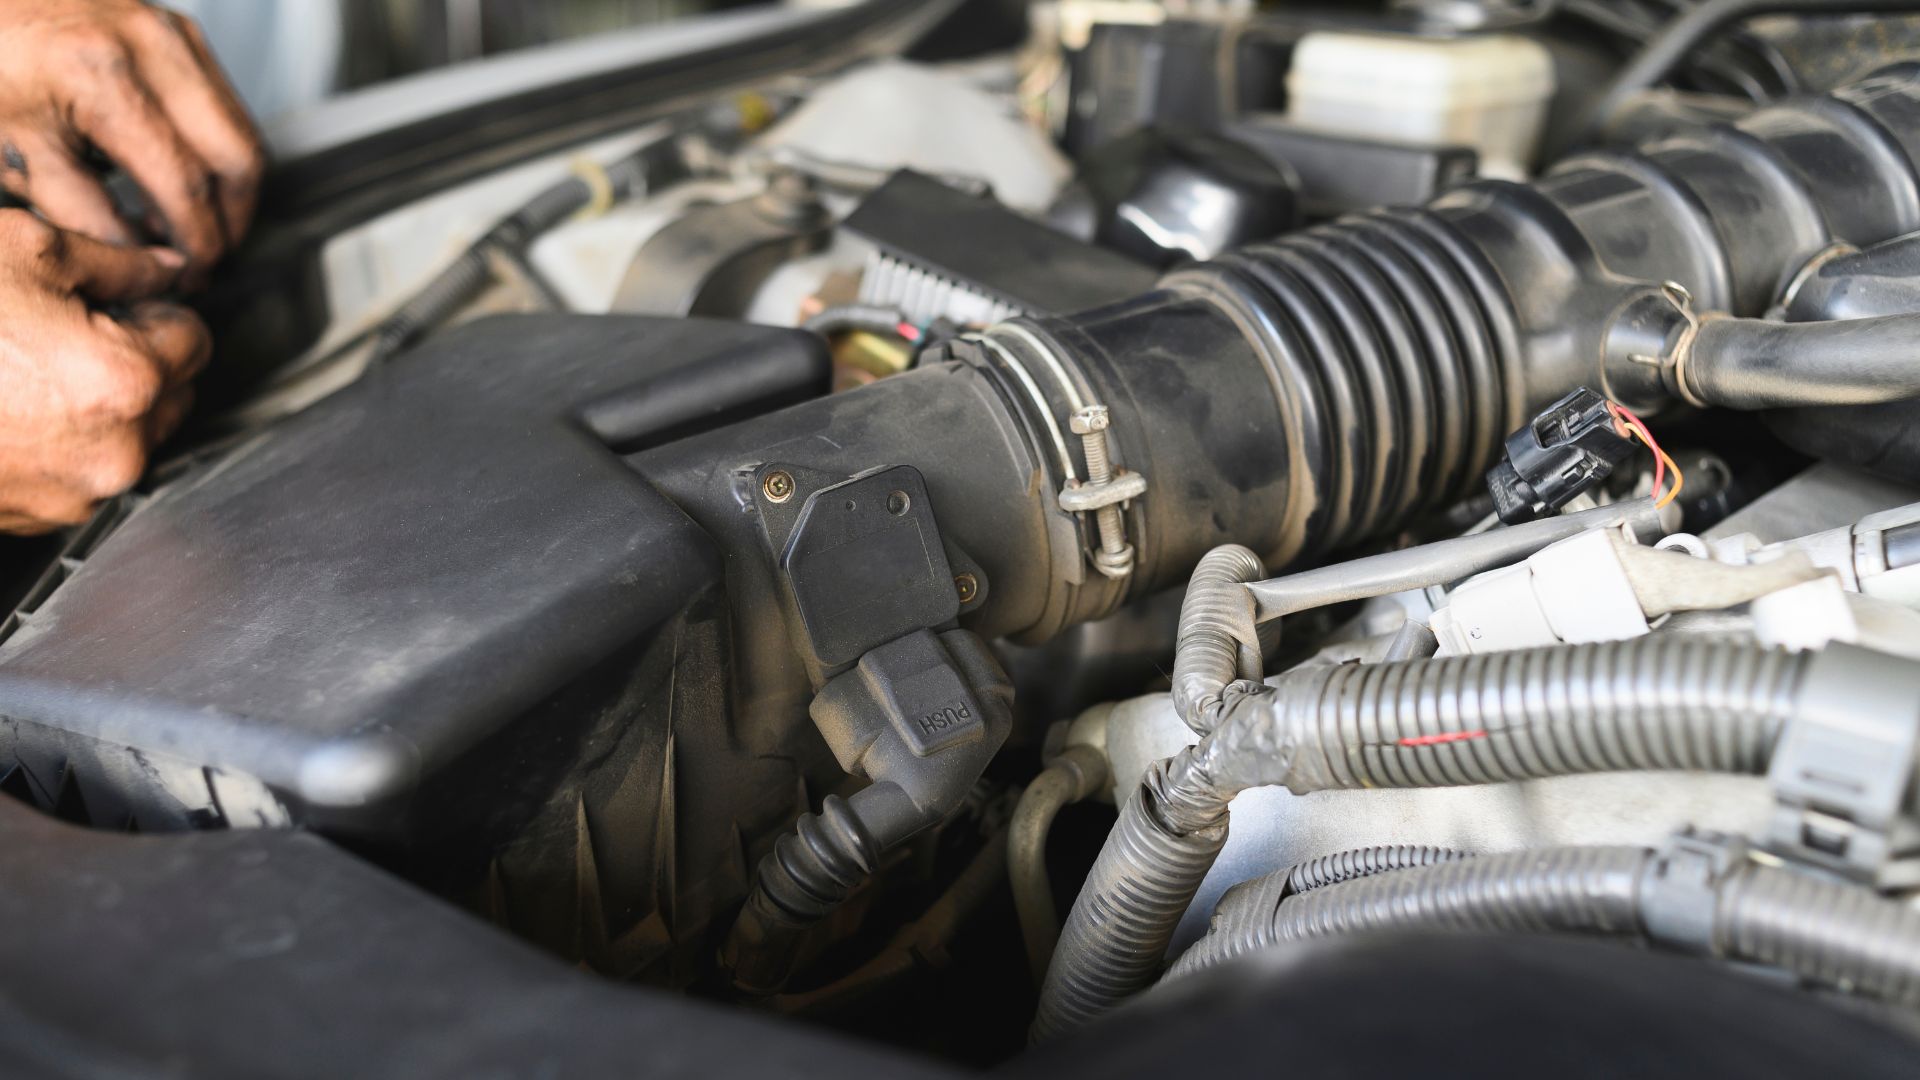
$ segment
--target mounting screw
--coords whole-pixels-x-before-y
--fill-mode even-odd
[[[961,573],[954,578],[954,583],[959,601],[963,604],[969,603],[978,595],[978,581],[972,573]]]
[[[1069,418],[1070,430],[1081,437],[1089,485],[1101,485],[1112,481],[1112,471],[1106,432],[1110,424],[1109,412],[1104,405],[1095,404],[1076,409]],[[1134,558],[1133,546],[1126,541],[1122,513],[1119,505],[1109,505],[1094,511],[1094,518],[1101,547],[1095,558],[1096,568],[1109,577],[1116,578],[1130,574]]]
[[[763,494],[768,501],[775,503],[784,503],[792,497],[795,491],[795,484],[791,475],[785,471],[777,470],[766,475],[763,480]]]

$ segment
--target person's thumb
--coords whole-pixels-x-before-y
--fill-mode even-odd
[[[80,234],[68,233],[63,238],[64,258],[72,286],[81,296],[96,303],[128,303],[165,294],[174,288],[186,266],[185,256],[171,249],[163,247],[132,248],[115,246]]]

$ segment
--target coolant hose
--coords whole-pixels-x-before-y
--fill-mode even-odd
[[[1297,794],[1340,788],[1450,786],[1621,770],[1696,770],[1753,774],[1765,771],[1782,728],[1798,713],[1809,668],[1821,663],[1898,665],[1905,675],[1912,662],[1840,645],[1813,654],[1792,654],[1741,642],[1673,635],[1473,656],[1300,670],[1255,691],[1231,687],[1221,725],[1196,745],[1152,768],[1122,815],[1069,916],[1042,993],[1032,1035],[1038,1041],[1071,1029],[1144,988],[1224,837],[1228,804],[1241,790],[1282,784]]]
[[[375,358],[384,360],[416,342],[423,335],[445,324],[495,282],[494,256],[520,262],[521,271],[537,289],[545,285],[525,261],[531,243],[574,214],[586,209],[599,197],[618,201],[655,188],[664,178],[677,178],[687,173],[674,137],[649,143],[604,168],[597,184],[577,175],[560,180],[539,191],[522,206],[497,223],[418,290],[376,328]]]
[[[1920,397],[1920,313],[1821,322],[1783,323],[1752,319],[1710,319],[1700,323],[1675,372],[1681,394],[1698,404],[1749,410],[1807,406],[1872,405]]]
[[[1042,982],[1059,936],[1059,921],[1046,863],[1047,839],[1056,815],[1067,805],[1089,797],[1108,782],[1109,766],[1104,754],[1090,745],[1067,746],[1022,793],[1014,810],[1007,855],[1009,876],[1020,926],[1036,985]]]
[[[1508,933],[1590,933],[1702,951],[1722,959],[1771,965],[1816,983],[1906,1005],[1920,1004],[1920,912],[1857,886],[1745,861],[1711,882],[1710,926],[1702,938],[1665,932],[1649,922],[1650,894],[1662,885],[1662,853],[1634,847],[1575,847],[1494,854],[1372,876],[1285,898],[1267,879],[1246,885],[1233,904],[1223,901],[1213,932],[1184,956],[1169,975],[1181,975],[1278,944],[1360,933],[1453,931]]]

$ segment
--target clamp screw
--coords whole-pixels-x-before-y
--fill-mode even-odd
[[[1077,409],[1069,418],[1070,430],[1081,437],[1089,485],[1101,485],[1112,481],[1112,471],[1106,432],[1110,424],[1108,409],[1103,405],[1094,404]],[[1095,558],[1096,568],[1109,577],[1122,577],[1131,572],[1134,556],[1132,545],[1126,539],[1120,505],[1108,505],[1095,510],[1095,522],[1101,547]]]
[[[970,603],[978,594],[978,581],[972,573],[961,573],[954,578],[957,597],[962,604]]]
[[[1069,425],[1072,432],[1082,436],[1105,431],[1110,425],[1108,409],[1103,405],[1095,404],[1078,409],[1069,417]]]

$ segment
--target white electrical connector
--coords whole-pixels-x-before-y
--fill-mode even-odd
[[[1623,640],[1649,633],[1650,626],[1608,529],[1596,529],[1549,546],[1520,564],[1473,577],[1452,591],[1447,606],[1435,612],[1431,627],[1440,644],[1440,655],[1493,652],[1556,644]]]
[[[1869,515],[1853,527],[1853,563],[1860,590],[1865,595],[1911,607],[1920,607],[1920,503]]]
[[[1768,594],[1752,601],[1749,607],[1755,638],[1763,644],[1795,651],[1815,650],[1835,641],[1850,643],[1859,641],[1860,632],[1846,591],[1839,576],[1827,576]]]
[[[1672,612],[1744,610],[1756,640],[1792,650],[1819,649],[1832,642],[1857,643],[1898,655],[1920,655],[1920,503],[1863,518],[1855,524],[1765,546],[1746,533],[1708,543],[1684,533],[1670,536],[1648,549],[1610,530],[1597,529],[1549,546],[1520,564],[1478,575],[1453,589],[1430,621],[1441,655],[1494,652],[1558,644],[1622,640],[1648,633],[1652,624]]]

